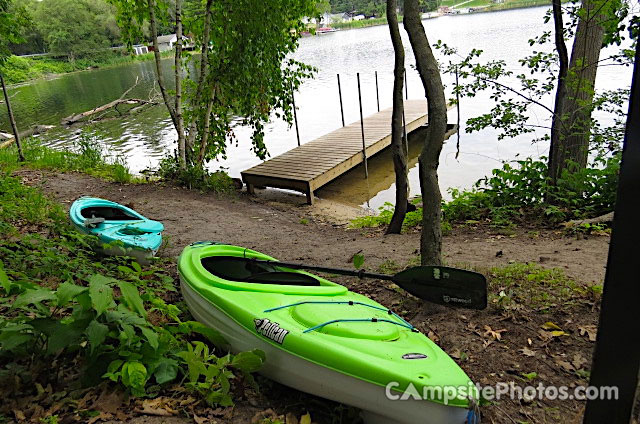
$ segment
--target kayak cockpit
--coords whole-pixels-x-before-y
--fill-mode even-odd
[[[287,271],[280,267],[274,266],[270,264],[260,263],[250,259],[240,257],[228,256],[210,256],[201,259],[202,266],[210,273],[220,278],[238,282],[264,284],[290,285],[297,286],[321,286],[320,281],[311,275],[295,271]]]
[[[89,206],[81,209],[80,213],[84,219],[102,218],[109,221],[133,221],[142,219],[142,217],[133,214],[123,209],[109,206]]]
[[[208,291],[214,288],[235,291],[246,291],[258,293],[275,293],[291,295],[326,296],[332,296],[341,295],[347,292],[347,288],[318,276],[302,271],[290,269],[285,266],[270,262],[278,262],[273,258],[247,248],[213,242],[196,242],[191,245],[191,249],[185,250],[181,256],[182,265],[181,274],[187,269],[192,273],[191,278],[185,279],[196,290]]]

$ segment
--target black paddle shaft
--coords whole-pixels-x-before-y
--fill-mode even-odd
[[[277,261],[261,260],[254,259],[255,262],[286,267],[288,268],[302,270],[310,270],[319,272],[339,274],[341,275],[352,276],[360,278],[368,278],[384,280],[393,281],[393,275],[364,272],[364,270],[354,270],[339,268],[335,268],[286,262]]]
[[[487,285],[485,277],[481,274],[475,272],[440,266],[421,266],[409,268],[394,275],[372,273],[361,270],[356,270],[326,267],[296,263],[251,259],[255,262],[302,270],[310,270],[320,272],[337,274],[362,278],[368,278],[391,281],[408,292],[421,299],[434,303],[447,306],[454,306],[473,309],[485,309],[487,305]]]

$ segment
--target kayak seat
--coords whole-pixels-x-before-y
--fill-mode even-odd
[[[296,286],[321,286],[320,282],[315,278],[309,275],[297,272],[284,271],[274,266],[267,264],[257,263],[249,259],[238,257],[211,256],[200,259],[203,266],[207,271],[216,276],[225,280],[250,283],[287,285]]]
[[[106,220],[126,221],[131,220],[139,220],[140,218],[130,214],[123,210],[118,208],[110,207],[100,207],[97,206],[93,207],[89,207],[81,209],[81,215],[85,218],[103,218]]]

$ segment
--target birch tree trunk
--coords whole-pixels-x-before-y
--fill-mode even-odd
[[[407,211],[408,191],[407,162],[407,155],[403,143],[403,89],[405,66],[405,53],[399,29],[396,11],[397,5],[397,0],[387,0],[387,17],[390,35],[394,50],[394,75],[392,120],[391,121],[392,150],[396,182],[396,197],[394,213],[386,232],[388,234],[399,234]]]
[[[424,144],[419,160],[419,169],[423,207],[422,229],[420,247],[422,265],[440,265],[442,240],[441,223],[442,214],[441,207],[441,195],[438,183],[437,169],[447,127],[447,111],[443,85],[437,61],[434,56],[422,23],[418,0],[405,0],[404,27],[408,34],[416,61],[416,65],[424,88],[428,104],[428,126],[425,137]]]
[[[176,20],[176,38],[175,67],[174,71],[175,75],[175,104],[174,108],[175,112],[176,129],[178,136],[178,156],[181,168],[185,169],[187,165],[186,158],[186,149],[184,125],[184,120],[182,112],[182,39],[183,35],[182,26],[182,19],[181,12],[182,0],[176,0],[175,16]]]
[[[204,86],[206,83],[208,72],[208,59],[212,12],[211,11],[213,0],[207,0],[205,7],[205,15],[200,60],[200,69],[196,91],[195,99],[193,104],[198,105],[200,102]],[[191,119],[185,144],[187,149],[192,150],[194,149],[196,134],[197,136],[197,128],[198,120],[194,115]]]

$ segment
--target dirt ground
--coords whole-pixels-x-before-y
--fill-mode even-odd
[[[177,256],[185,245],[198,240],[217,240],[252,248],[282,259],[349,268],[352,256],[359,252],[365,256],[365,269],[376,271],[381,267],[405,266],[415,260],[419,246],[419,234],[385,235],[380,231],[351,229],[326,214],[326,206],[312,207],[296,202],[287,203],[241,194],[236,197],[224,197],[155,184],[121,185],[78,174],[54,174],[23,170],[19,173],[26,183],[39,186],[67,206],[82,195],[102,197],[131,206],[146,216],[163,222],[166,228],[164,235],[169,241],[161,255]],[[599,309],[597,300],[580,299],[570,306],[543,311],[523,306],[510,310],[491,305],[484,311],[457,310],[425,304],[384,284],[353,279],[335,279],[355,291],[360,292],[397,311],[436,342],[457,361],[475,382],[485,385],[501,382],[523,384],[565,385],[571,387],[587,383]],[[607,235],[582,237],[566,236],[562,231],[521,229],[506,233],[481,226],[462,226],[454,229],[442,242],[447,265],[466,266],[487,271],[491,267],[517,262],[532,262],[546,268],[559,268],[582,285],[601,284],[604,276],[609,239]],[[351,423],[346,411],[336,412],[338,405],[265,381],[267,387],[257,401],[249,399],[238,403],[232,412],[211,411],[203,422],[236,423],[249,422],[257,412],[272,408],[276,415],[311,413],[314,423]],[[572,400],[525,399],[521,400],[502,399],[482,407],[483,422],[508,423],[578,422],[585,403]],[[137,423],[193,422],[193,419],[138,417]],[[546,322],[551,322],[562,328],[560,336],[553,336]]]

